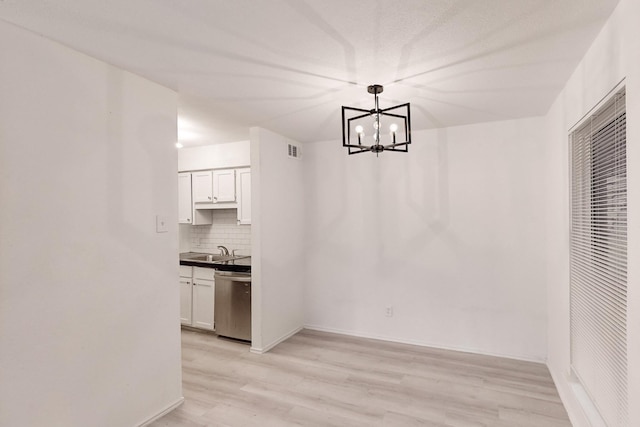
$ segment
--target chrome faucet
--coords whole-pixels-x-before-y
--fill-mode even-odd
[[[228,256],[229,256],[229,252],[227,248],[224,246],[219,246],[216,248],[220,249],[220,251],[221,255]]]

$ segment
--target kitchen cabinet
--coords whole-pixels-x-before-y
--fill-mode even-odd
[[[251,224],[251,173],[250,168],[236,169],[236,192],[238,201],[237,216],[238,224]]]
[[[193,311],[192,326],[209,330],[214,330],[214,298],[215,292],[214,281],[198,279],[193,279],[193,292],[192,297]]]
[[[205,225],[212,224],[212,215],[210,211],[194,209],[194,201],[196,192],[202,195],[203,178],[201,173],[182,172],[178,174],[178,213],[179,223],[183,224],[200,225]],[[211,171],[208,171],[209,177],[211,177]]]
[[[192,198],[192,192],[191,173],[178,173],[178,215],[179,223],[184,224],[192,224],[193,211]]]
[[[199,172],[192,172],[192,187],[193,203],[211,203],[214,201],[212,171],[201,171]]]
[[[196,210],[201,210],[221,208],[235,207],[236,197],[236,173],[235,169],[225,169],[221,170],[216,170],[192,172],[192,197],[194,206]],[[215,206],[220,203],[222,206]]]
[[[180,266],[180,277],[179,281],[180,291],[180,318],[181,324],[190,326],[192,323],[192,282],[192,267],[186,266]]]
[[[235,169],[227,169],[225,170],[215,170],[212,172],[213,188],[213,203],[219,203],[236,202],[236,173]]]
[[[181,324],[186,325],[192,325],[192,279],[180,277],[180,318]]]
[[[208,225],[213,223],[212,209],[238,209],[238,224],[251,224],[251,187],[250,168],[242,168],[240,169],[228,169],[188,172],[182,172],[178,174],[179,204],[178,210],[179,216],[179,224]]]
[[[193,211],[193,218],[192,225],[207,225],[213,223],[212,219],[212,215],[211,211],[205,210],[200,210],[193,208],[192,213]]]
[[[191,326],[203,329],[214,330],[215,283],[214,278],[215,270],[210,268],[193,267],[192,303],[192,321]]]

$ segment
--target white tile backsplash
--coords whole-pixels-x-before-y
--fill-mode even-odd
[[[218,253],[217,246],[222,245],[228,248],[230,252],[235,249],[237,253],[244,255],[251,255],[251,225],[237,225],[237,211],[234,209],[221,209],[217,210],[213,210],[212,225],[187,226],[190,234],[190,246],[189,250],[195,252],[203,252]]]

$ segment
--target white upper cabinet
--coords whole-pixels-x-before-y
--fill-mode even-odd
[[[202,171],[198,172],[192,172],[193,203],[212,203],[214,195],[213,194],[213,188],[212,171]]]
[[[251,224],[250,187],[250,169],[245,167],[240,169],[227,169],[187,172],[178,173],[179,185],[179,223],[197,225],[212,224],[212,211],[218,209],[238,209],[238,224]],[[241,200],[245,206],[240,207]]]
[[[236,202],[236,194],[235,169],[229,169],[225,170],[213,170],[213,203],[217,203]]]
[[[195,182],[195,177],[197,174],[200,184],[207,182],[203,178],[201,173],[195,173],[184,172],[178,174],[178,215],[179,223],[184,224],[199,225],[212,224],[212,219],[211,212],[198,210],[194,209],[195,194],[198,190],[202,195],[202,189],[197,190],[194,186]],[[209,179],[212,173],[209,171]],[[209,188],[213,187],[210,183]]]
[[[192,215],[193,213],[192,202],[191,173],[178,173],[178,215],[179,223],[186,224],[192,224]]]
[[[237,213],[238,224],[251,224],[251,175],[250,168],[236,169],[236,180],[238,204]]]

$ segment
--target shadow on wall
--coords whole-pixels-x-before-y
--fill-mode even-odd
[[[136,140],[125,140],[125,128],[130,120],[126,120],[126,102],[123,94],[127,87],[126,75],[121,71],[109,70],[106,92],[108,97],[107,151],[108,168],[107,172],[108,224],[109,232],[118,243],[127,247],[140,258],[151,256],[157,252],[158,239],[155,233],[148,230],[155,230],[153,212],[173,217],[166,212],[155,212],[162,207],[167,206],[168,190],[160,184],[166,181],[167,168],[172,166],[156,160],[161,157],[154,155],[163,149],[171,150],[172,146],[166,135],[176,134],[176,124],[168,117],[160,116],[144,118],[138,122],[143,124],[137,129],[133,129]],[[148,162],[132,164],[125,161],[130,151],[142,151],[147,154]],[[134,180],[144,180],[147,188],[154,188],[150,194],[133,193],[138,186],[127,186]],[[158,265],[158,259],[148,258],[149,264]],[[132,157],[138,159],[145,158],[139,154]],[[167,264],[167,270],[174,267]]]
[[[381,176],[377,177],[374,208],[376,212],[374,228],[377,230],[376,255],[379,276],[393,276],[391,270],[411,268],[415,260],[413,255],[424,252],[426,248],[433,245],[450,226],[450,205],[448,135],[445,128],[432,131],[419,133],[419,139],[414,139],[408,154],[389,153],[388,164],[381,168]],[[393,265],[393,269],[388,268],[389,263]]]
[[[311,144],[307,151],[310,159],[306,173],[309,180],[307,202],[309,227],[305,245],[307,269],[311,281],[332,283],[312,290],[313,298],[326,299],[338,313],[335,317],[343,320],[334,325],[330,322],[322,326],[358,331],[367,330],[366,321],[369,306],[394,297],[394,291],[388,286],[404,277],[414,277],[407,273],[423,263],[422,257],[433,252],[442,239],[448,250],[453,250],[455,235],[447,231],[450,227],[449,135],[445,129],[419,132],[407,153],[382,152],[378,157],[372,153],[349,155],[339,141]],[[310,317],[320,320],[324,316],[319,313]],[[339,288],[339,294],[332,294]]]
[[[428,243],[429,239],[445,230],[450,225],[449,185],[448,137],[446,129],[436,129],[436,155],[430,157],[431,161],[425,164],[422,159],[415,159],[414,163],[421,162],[413,168],[415,172],[411,174],[412,179],[407,183],[409,190],[406,196],[406,204],[417,216],[424,219],[424,228],[416,231],[411,242],[423,242]],[[411,191],[415,186],[418,191]]]
[[[314,150],[315,161],[310,164],[309,172],[314,178],[314,185],[318,192],[309,203],[310,220],[317,226],[316,242],[322,246],[331,245],[331,252],[322,256],[329,256],[338,263],[356,257],[367,257],[382,263],[390,259],[401,263],[407,249],[415,250],[427,246],[450,225],[448,137],[446,129],[439,129],[431,132],[420,132],[421,140],[414,140],[408,153],[382,152],[378,158],[371,153],[349,155],[341,146]],[[330,172],[319,165],[332,164]]]

